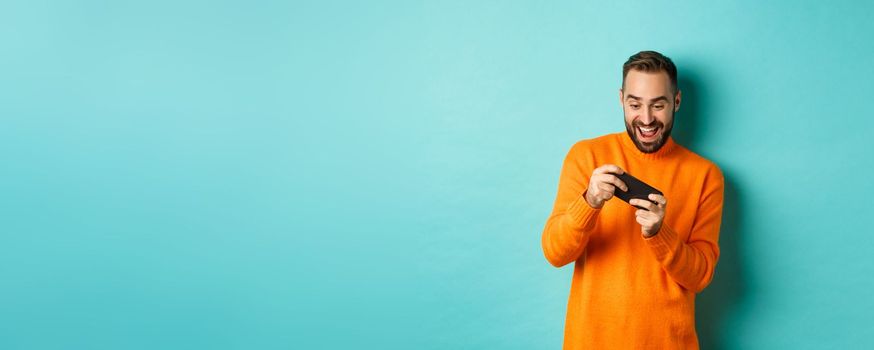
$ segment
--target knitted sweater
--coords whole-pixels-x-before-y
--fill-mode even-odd
[[[640,152],[626,133],[622,132],[577,142],[569,151],[563,163],[554,207],[542,233],[542,246],[546,259],[557,268],[575,262],[565,322],[564,349],[698,349],[694,317],[695,295],[706,287],[712,279],[719,254],[718,240],[723,202],[724,178],[715,164],[679,145],[671,137],[658,152],[648,154]],[[663,192],[667,201],[665,217],[658,234],[645,239],[635,218],[635,208],[617,198],[612,198],[600,209],[593,209],[583,198],[594,168],[608,163],[617,165],[629,173]]]

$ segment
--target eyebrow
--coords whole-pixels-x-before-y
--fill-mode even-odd
[[[665,96],[660,96],[650,100],[651,103],[656,102],[661,100],[666,101],[666,102],[670,100]],[[628,94],[630,95],[627,95],[626,100],[628,99],[632,99],[640,101],[642,98],[632,95]]]

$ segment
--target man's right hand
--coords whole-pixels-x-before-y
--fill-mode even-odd
[[[613,197],[614,192],[617,187],[624,191],[628,190],[627,186],[616,175],[624,174],[624,170],[617,166],[612,164],[606,164],[595,169],[591,175],[589,185],[585,194],[585,198],[589,205],[596,209],[602,208],[605,202]]]

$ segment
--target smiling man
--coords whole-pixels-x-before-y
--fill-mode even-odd
[[[677,69],[670,59],[655,51],[644,51],[631,56],[623,66],[623,81],[619,96],[624,113],[626,131],[576,142],[565,157],[559,180],[557,197],[542,234],[542,247],[546,258],[553,266],[560,267],[573,262],[574,268],[565,322],[564,349],[697,349],[698,343],[695,327],[695,298],[712,280],[719,255],[718,239],[722,213],[724,181],[722,173],[715,164],[676,143],[671,136],[675,113],[680,109],[681,93],[677,85]],[[649,200],[632,199],[630,203],[612,199],[615,193],[627,190],[627,185],[616,176],[626,172],[662,191],[664,195],[650,194]]]

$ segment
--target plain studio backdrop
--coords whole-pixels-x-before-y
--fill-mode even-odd
[[[618,96],[623,61],[638,50],[661,50],[678,64],[684,101],[673,132],[678,142],[718,163],[727,179],[720,259],[714,282],[697,298],[697,326],[702,346],[714,349],[874,348],[872,225],[874,122],[874,26],[871,2],[719,1],[520,2],[500,1],[367,2],[295,1],[46,1],[4,1],[0,6],[0,296],[0,349],[279,349],[390,348],[455,349],[559,349],[573,265],[555,269],[543,257],[539,238],[555,197],[562,159],[575,141],[624,130]]]

